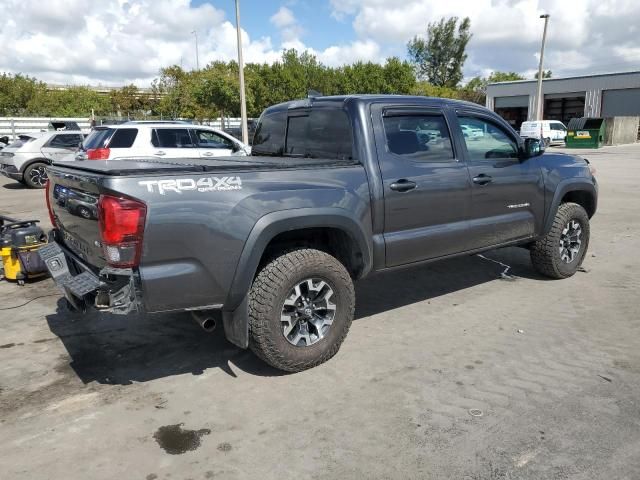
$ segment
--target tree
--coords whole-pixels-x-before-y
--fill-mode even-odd
[[[96,115],[105,115],[111,112],[111,105],[108,97],[102,95],[86,86],[70,86],[62,90],[55,90],[39,89],[28,103],[25,113],[29,115],[39,116],[62,117],[84,117],[88,118],[93,110]]]
[[[553,78],[552,77],[552,71],[550,70],[543,70],[542,78],[545,79]],[[538,73],[537,71],[534,78],[537,80],[538,78]]]
[[[484,105],[486,100],[486,88],[488,84],[502,82],[522,80],[526,78],[515,72],[507,72],[493,71],[487,78],[478,76],[471,79],[464,87],[460,89],[460,94],[459,98],[469,101]]]
[[[467,17],[462,20],[458,26],[458,17],[452,17],[447,20],[443,18],[437,23],[429,23],[427,30],[427,40],[416,36],[407,43],[408,54],[416,68],[416,72],[419,78],[427,81],[433,85],[443,87],[457,87],[463,77],[462,68],[467,57],[465,50],[472,35],[470,31],[470,19]]]
[[[0,76],[0,116],[24,115],[29,103],[37,94],[46,92],[46,85],[42,82],[30,77],[19,74],[14,75],[3,73]]]
[[[143,103],[141,99],[141,94],[138,88],[135,85],[131,84],[123,87],[117,90],[112,91],[110,95],[113,111],[118,112],[119,114],[128,116],[140,111],[143,107]]]

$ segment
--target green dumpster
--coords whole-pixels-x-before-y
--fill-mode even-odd
[[[602,118],[594,118],[585,117],[570,119],[567,129],[566,148],[599,148],[602,144],[604,140],[605,130],[605,120]]]

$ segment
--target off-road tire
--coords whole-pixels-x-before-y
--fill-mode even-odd
[[[550,231],[542,238],[534,243],[530,251],[531,260],[535,269],[543,275],[555,279],[567,278],[575,274],[585,257],[588,247],[590,233],[589,218],[583,207],[575,203],[565,203],[560,205],[556,214]],[[582,229],[581,244],[578,256],[573,262],[567,264],[561,260],[559,248],[560,239],[564,228],[572,220],[579,222]]]
[[[44,188],[46,186],[43,184],[35,183],[32,177],[32,172],[37,169],[44,167],[46,167],[46,163],[42,162],[34,162],[27,167],[24,172],[23,178],[25,183],[29,188],[40,189]]]
[[[296,372],[311,368],[327,361],[336,354],[347,334],[354,316],[355,294],[352,279],[344,266],[337,259],[325,252],[310,248],[301,248],[284,252],[270,260],[260,271],[254,280],[249,296],[249,346],[256,355],[270,365],[278,369],[290,372]],[[325,337],[309,346],[295,346],[286,339],[283,333],[281,314],[285,298],[290,290],[300,282],[308,278],[321,278],[333,288],[336,307],[335,317]]]

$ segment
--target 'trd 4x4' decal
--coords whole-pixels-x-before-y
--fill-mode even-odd
[[[139,181],[138,184],[146,187],[149,193],[159,193],[164,196],[168,192],[172,192],[180,194],[184,191],[191,191],[196,190],[200,192],[242,190],[242,182],[240,177],[234,176],[232,177],[207,177],[196,180],[189,178],[158,180]]]

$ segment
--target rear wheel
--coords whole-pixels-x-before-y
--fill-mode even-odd
[[[47,178],[46,168],[46,164],[42,162],[35,162],[30,165],[25,169],[24,176],[24,181],[28,187],[33,188],[44,188],[46,184]]]
[[[573,276],[582,262],[588,247],[590,232],[589,218],[583,207],[575,203],[566,203],[559,206],[550,231],[543,238],[535,242],[531,250],[531,257],[534,268],[540,273],[551,278],[559,279]]]
[[[286,371],[295,372],[313,367],[326,361],[336,354],[348,332],[353,318],[355,302],[355,295],[352,281],[346,269],[337,259],[322,251],[304,248],[284,253],[271,260],[258,274],[249,293],[249,323],[250,347],[255,354],[273,367]]]

